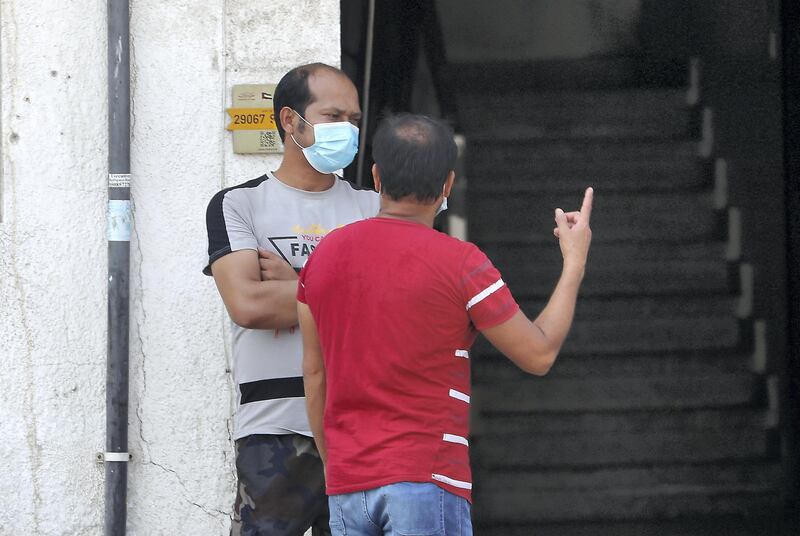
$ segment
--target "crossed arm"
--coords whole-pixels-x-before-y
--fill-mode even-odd
[[[212,273],[220,295],[233,322],[243,327],[253,329],[276,329],[289,328],[297,325],[296,291],[297,287],[297,275],[292,267],[278,255],[262,250],[256,251],[247,249],[230,253],[216,260],[211,267]]]

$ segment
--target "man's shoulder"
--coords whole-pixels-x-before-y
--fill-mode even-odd
[[[369,217],[364,219],[354,221],[340,226],[329,231],[320,242],[313,254],[316,255],[318,250],[325,251],[329,249],[336,250],[340,250],[344,244],[350,244],[343,247],[347,247],[364,239],[365,233],[369,233],[373,218]],[[327,254],[323,252],[323,257]]]
[[[379,203],[379,194],[372,189],[363,186],[359,186],[338,176],[337,181],[338,186],[337,191],[346,196],[353,199],[356,199],[361,202]]]
[[[264,182],[268,180],[269,176],[265,174],[257,178],[246,181],[239,184],[222,189],[215,194],[211,199],[209,203],[209,210],[213,207],[220,207],[226,197],[235,196],[239,196],[246,197],[252,190],[261,186]]]
[[[323,242],[333,243],[337,241],[349,239],[347,238],[359,235],[366,231],[371,225],[372,218],[364,218],[366,219],[357,220],[340,226],[327,233]]]
[[[433,229],[429,236],[440,247],[445,250],[462,254],[467,254],[475,250],[479,250],[478,246],[472,243],[450,235],[442,231]]]
[[[456,270],[470,270],[470,266],[484,263],[488,258],[484,252],[474,243],[451,236],[437,230],[432,237],[431,250],[435,255],[439,256],[440,261],[447,264]]]
[[[358,185],[340,176],[336,176],[337,183],[342,187],[347,189],[348,192],[352,192],[358,195],[377,196],[378,195],[373,188],[361,185]]]

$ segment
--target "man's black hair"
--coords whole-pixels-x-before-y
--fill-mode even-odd
[[[450,171],[454,170],[457,154],[457,150],[452,129],[443,121],[422,115],[400,114],[385,119],[379,127],[373,139],[373,157],[380,173],[382,193],[395,200],[411,196],[421,202],[433,201],[441,195],[444,184]]]
[[[323,63],[312,63],[295,67],[283,76],[277,85],[273,97],[273,107],[276,126],[281,140],[285,141],[285,132],[280,121],[280,110],[284,107],[289,107],[305,117],[305,108],[315,100],[309,88],[308,80],[311,75],[320,70],[328,70],[346,76],[344,72],[337,68]]]

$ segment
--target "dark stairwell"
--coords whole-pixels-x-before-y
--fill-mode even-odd
[[[556,365],[546,378],[527,377],[482,341],[474,350],[472,459],[475,475],[475,534],[499,535],[646,534],[777,534],[781,500],[781,463],[775,407],[770,405],[767,382],[759,369],[757,336],[751,314],[750,268],[740,262],[736,235],[703,131],[703,117],[693,88],[641,84],[636,65],[623,57],[591,61],[459,65],[452,74],[458,88],[460,127],[468,143],[466,157],[468,237],[488,254],[529,316],[535,316],[557,280],[561,254],[552,235],[554,207],[577,210],[585,186],[595,186],[594,241],[573,329]],[[563,88],[543,87],[533,72],[567,73]],[[601,75],[570,78],[570,72]]]
[[[384,111],[418,111],[452,119],[466,149],[449,212],[450,232],[475,242],[490,256],[530,317],[539,313],[559,274],[561,254],[552,233],[554,208],[578,209],[585,186],[595,186],[594,241],[572,333],[551,373],[542,379],[524,375],[481,340],[473,350],[473,438],[475,534],[493,536],[780,536],[796,533],[782,525],[797,498],[789,482],[793,470],[791,403],[780,383],[787,362],[785,324],[786,295],[780,86],[782,74],[775,53],[776,0],[711,0],[704,2],[668,0],[496,0],[491,5],[477,0],[412,0],[402,3],[378,0],[376,17],[387,27],[376,32],[375,62],[406,75],[406,86],[397,87],[396,76],[372,78],[373,120]],[[407,72],[406,56],[418,54],[422,64]],[[352,24],[342,35],[355,39],[362,24]],[[412,95],[405,106],[390,100]],[[397,35],[412,43],[398,46]],[[343,13],[355,3],[342,1]]]

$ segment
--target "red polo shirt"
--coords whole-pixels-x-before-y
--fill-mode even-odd
[[[309,306],[317,325],[325,363],[327,392],[324,416],[324,431],[328,457],[326,469],[327,493],[333,495],[370,489],[397,482],[432,482],[470,501],[472,484],[468,452],[470,385],[469,350],[479,330],[493,327],[511,318],[519,308],[495,267],[475,245],[453,238],[420,224],[390,218],[373,218],[345,226],[329,234],[314,251],[300,275],[297,299]]]

